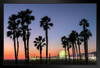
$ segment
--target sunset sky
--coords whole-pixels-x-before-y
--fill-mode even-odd
[[[14,49],[13,40],[8,37],[7,36],[6,34],[8,30],[7,28],[8,24],[8,20],[9,16],[13,15],[11,14],[16,14],[20,11],[24,10],[29,9],[33,11],[32,14],[34,17],[35,15],[35,20],[31,23],[30,27],[32,30],[31,29],[31,34],[29,44],[29,56],[31,57],[35,56],[39,56],[40,54],[39,50],[35,49],[37,48],[35,47],[33,42],[37,36],[38,37],[40,35],[44,37],[45,37],[45,32],[42,27],[41,29],[40,26],[40,21],[42,17],[47,16],[51,18],[51,22],[55,25],[49,30],[48,31],[48,35],[49,41],[48,46],[49,50],[48,50],[51,55],[52,56],[56,56],[58,55],[60,51],[64,50],[64,48],[62,46],[61,41],[61,37],[65,35],[67,38],[69,34],[70,34],[72,30],[76,30],[79,34],[81,30],[82,32],[82,28],[83,27],[79,26],[79,22],[82,18],[86,18],[88,21],[90,25],[91,26],[87,29],[91,29],[90,30],[93,36],[89,38],[89,43],[88,41],[89,48],[89,52],[93,52],[96,51],[96,4],[4,4],[4,59],[15,59],[14,54]],[[18,59],[25,59],[24,51],[24,47],[23,42],[21,36],[19,39],[19,54]],[[45,53],[46,49],[45,51],[45,46],[43,47],[42,56],[45,57],[46,51]],[[82,53],[84,53],[84,48],[82,43],[81,48]],[[71,48],[70,51],[72,51]]]

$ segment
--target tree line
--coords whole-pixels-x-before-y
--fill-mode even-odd
[[[30,33],[31,28],[29,28],[29,24],[30,26],[31,22],[35,20],[35,18],[32,14],[31,16],[32,12],[32,10],[28,9],[26,9],[26,10],[18,12],[18,14],[13,14],[9,17],[8,26],[9,27],[7,27],[9,31],[7,31],[7,37],[9,37],[13,40],[14,44],[15,61],[16,65],[18,63],[18,59],[19,47],[19,37],[21,37],[23,41],[24,45],[25,59],[25,63],[28,64],[29,62],[29,41],[31,33],[31,31]],[[92,34],[89,29],[86,28],[89,27],[89,24],[87,20],[86,19],[82,19],[80,22],[80,26],[83,26],[83,30],[78,34],[79,33],[74,30],[73,29],[72,33],[70,33],[69,37],[63,36],[61,39],[63,46],[65,49],[65,53],[66,51],[66,46],[67,48],[69,60],[69,64],[70,62],[70,53],[69,49],[72,47],[73,58],[73,62],[74,62],[75,56],[75,49],[76,51],[77,55],[79,50],[80,61],[81,59],[81,55],[80,46],[82,42],[84,42],[85,58],[86,64],[88,61],[88,40],[91,35],[92,37]],[[53,23],[49,22],[52,20],[47,16],[43,16],[45,17],[41,18],[40,24],[40,28],[41,26],[45,32],[45,38],[44,38],[41,36],[36,37],[34,41],[33,40],[34,45],[40,52],[40,62],[42,65],[42,49],[45,45],[46,47],[46,65],[48,62],[48,29],[50,29],[53,25]],[[65,60],[66,62],[67,58],[65,58]],[[77,47],[78,45],[78,49]],[[64,56],[66,57],[66,55]]]
[[[63,45],[63,48],[65,48],[65,52],[66,52],[66,47],[68,52],[69,64],[70,62],[70,53],[69,49],[72,48],[73,62],[74,63],[75,63],[74,59],[75,61],[75,55],[77,56],[76,59],[77,60],[78,60],[78,56],[81,61],[82,59],[82,58],[80,46],[82,43],[83,42],[84,43],[84,47],[85,59],[85,63],[88,64],[88,40],[91,35],[92,37],[92,34],[89,29],[86,28],[89,27],[89,23],[88,23],[87,19],[83,18],[79,23],[79,25],[83,27],[83,30],[79,33],[74,30],[72,30],[72,31],[67,38],[66,36],[61,37],[61,41]],[[67,60],[66,55],[65,53],[65,61]],[[75,53],[75,52],[76,52],[77,53]],[[79,53],[78,54],[78,52],[79,52]]]

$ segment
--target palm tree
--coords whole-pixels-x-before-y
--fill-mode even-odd
[[[92,37],[92,32],[91,34],[90,30],[86,29],[85,32],[83,30],[80,34],[80,36],[83,37],[84,39],[84,45],[85,57],[85,61],[87,65],[88,63],[88,40],[91,35]],[[84,37],[85,37],[86,38],[84,38]]]
[[[28,57],[28,62],[29,60],[29,43],[30,33],[31,35],[30,30],[32,29],[29,29],[29,24],[31,24],[31,21],[35,19],[35,17],[30,15],[32,12],[31,10],[27,9],[26,10],[27,16],[24,18],[26,18],[26,22],[25,20],[27,26],[27,30],[26,28],[27,34],[26,33],[27,37],[26,35],[27,39],[27,49],[28,53],[27,51],[28,55],[27,54]]]
[[[36,37],[34,42],[32,43],[36,43],[33,45],[36,46],[39,51],[40,49],[40,62],[42,65],[42,47],[47,44],[43,43],[45,42],[45,38],[42,38],[42,36],[38,36],[40,37]]]
[[[67,43],[67,48],[69,60],[69,64],[70,62],[70,53],[69,49],[71,48],[71,45],[69,41],[69,38],[67,38],[67,42],[66,45]]]
[[[64,37],[61,37],[61,41],[63,45],[63,48],[65,48],[65,65],[66,63],[67,58],[66,51],[67,41],[67,37],[66,36],[62,36]]]
[[[52,20],[47,16],[43,16],[45,17],[41,18],[40,25],[41,28],[42,26],[45,31],[46,39],[46,63],[47,65],[48,53],[48,29],[51,29],[49,28],[53,26],[53,23],[48,23]]]
[[[9,24],[7,28],[10,30],[7,32],[7,37],[9,37],[13,39],[14,45],[15,57],[15,62],[17,65],[18,61],[18,57],[19,45],[18,39],[20,35],[19,33],[21,32],[16,32],[20,30],[18,30],[19,26],[19,23],[20,25],[19,20],[16,19],[18,19],[17,16],[18,15],[12,14],[9,18],[8,24]],[[17,52],[16,49],[16,37],[17,39]]]
[[[83,41],[82,37],[81,39],[78,33],[77,42],[77,43],[79,51],[79,58],[81,61],[81,53],[80,46]]]
[[[74,46],[72,42],[71,35],[70,33],[69,38],[70,44],[72,48],[73,60],[73,64],[74,62],[74,57],[75,51],[74,53],[75,49],[74,51]]]
[[[69,40],[72,45],[73,58],[73,63],[74,63],[75,51],[75,46],[74,45],[76,41],[77,36],[77,32],[73,30],[69,36]]]
[[[89,27],[89,23],[88,23],[87,19],[83,18],[80,22],[80,24],[78,25],[83,26],[83,31],[80,32],[80,36],[82,37],[84,41],[84,45],[85,57],[86,64],[88,64],[88,40],[91,35],[92,37],[92,33],[90,32],[91,31],[86,28]]]
[[[29,45],[30,31],[32,29],[29,29],[29,24],[31,24],[31,21],[34,20],[34,16],[31,16],[32,11],[28,9],[24,10],[26,11],[22,11],[18,12],[18,17],[20,20],[21,24],[22,36],[24,44],[25,54],[25,60],[28,61],[29,61]],[[27,42],[27,43],[26,44],[26,42]]]

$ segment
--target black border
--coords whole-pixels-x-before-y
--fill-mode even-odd
[[[100,0],[0,0],[0,68],[1,66],[4,67],[25,67],[30,68],[30,67],[34,68],[32,67],[37,68],[38,66],[38,68],[42,67],[43,68],[68,68],[66,67],[71,68],[100,68],[100,57],[99,59],[100,53],[99,54],[100,50],[100,45],[99,47],[100,41],[99,43],[100,37],[100,31],[99,28],[100,28],[99,24],[100,26],[99,21],[100,23],[99,16],[100,18],[99,11],[100,13],[99,9],[100,7],[98,7],[99,5],[97,2]],[[4,16],[3,12],[4,14],[4,8],[3,8],[5,3],[11,3],[9,4],[13,3],[11,4],[17,3],[15,4],[19,3],[18,4],[22,3],[20,4],[31,3],[40,4],[40,3],[44,4],[48,3],[48,4],[52,3],[56,4],[57,3],[63,3],[61,4],[66,3],[96,3],[97,5],[97,24],[96,22],[97,26],[97,31],[96,29],[97,34],[96,39],[97,37],[97,44],[96,42],[97,46],[97,65],[31,65],[33,66],[29,65],[8,65],[10,66],[5,65],[7,66],[3,65],[3,41],[4,43],[3,37],[4,29],[3,31],[4,24],[2,23],[4,23],[3,19],[4,21],[3,17],[4,18],[3,14]]]

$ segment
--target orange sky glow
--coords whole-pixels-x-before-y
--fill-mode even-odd
[[[14,48],[12,44],[11,46],[13,47],[5,46],[4,47],[4,60],[9,59],[15,59],[14,54]],[[49,52],[51,56],[58,56],[59,52],[65,49],[61,47],[63,46],[61,44],[56,47],[52,47],[54,48],[50,47],[50,46],[49,44],[50,49],[49,47],[49,49],[48,54]],[[40,54],[39,50],[36,49],[36,46],[35,48],[33,43],[33,46],[30,46],[29,55],[30,57],[39,56],[40,56]],[[24,50],[24,46],[20,46],[19,49],[18,59],[25,59],[25,57],[24,52],[25,54]],[[90,45],[96,45],[94,44],[96,43],[93,42],[89,43],[89,50],[87,51],[92,52],[96,51],[96,46],[91,47]],[[42,56],[43,57],[47,56],[46,55],[46,52],[45,47],[43,47]],[[81,53],[84,53],[84,48],[82,43],[81,48]],[[72,50],[70,47],[70,54],[72,54]],[[10,44],[14,42],[10,42],[9,44]],[[7,44],[6,43],[6,45],[7,45]]]

